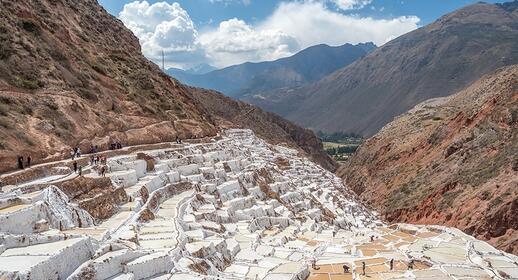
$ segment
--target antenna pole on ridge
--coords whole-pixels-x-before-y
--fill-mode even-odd
[[[162,71],[166,72],[165,71],[165,57],[163,49],[162,51]]]

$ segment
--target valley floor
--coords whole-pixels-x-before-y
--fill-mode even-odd
[[[261,279],[265,280],[326,279],[518,279],[518,257],[501,251],[456,229],[439,226],[419,226],[404,224],[386,225],[371,211],[359,202],[355,194],[342,184],[341,179],[300,155],[295,150],[269,144],[258,138],[249,130],[228,130],[220,140],[208,139],[202,143],[180,144],[149,150],[136,150],[108,158],[106,178],[99,174],[99,165],[85,165],[82,177],[70,171],[66,162],[49,165],[46,174],[2,187],[0,194],[0,279]],[[344,264],[350,269],[344,272]]]

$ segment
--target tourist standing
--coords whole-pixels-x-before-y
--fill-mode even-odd
[[[27,157],[27,167],[30,168],[31,166],[31,157],[29,154]]]
[[[74,173],[76,173],[78,168],[78,165],[77,161],[74,161],[73,164]]]
[[[392,272],[394,264],[394,259],[391,259],[390,262],[390,269]]]
[[[408,270],[413,270],[414,266],[414,260],[413,259],[411,260],[410,261],[408,265]]]
[[[363,260],[362,262],[362,267],[363,273],[361,274],[366,275],[366,264]]]
[[[18,168],[20,169],[24,169],[23,160],[23,156],[18,156]]]

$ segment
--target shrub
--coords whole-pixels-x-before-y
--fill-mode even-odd
[[[84,99],[95,101],[99,100],[98,99],[96,95],[90,90],[83,88],[78,88],[77,91],[78,95]]]
[[[8,113],[10,108],[7,104],[4,104],[0,103],[0,116],[7,116]]]
[[[0,127],[2,127],[8,129],[14,128],[14,125],[13,121],[6,117],[0,117]]]
[[[36,22],[31,19],[23,19],[21,22],[21,27],[25,30],[34,34],[35,34],[39,35],[41,31],[40,27]]]
[[[15,85],[19,87],[28,89],[33,90],[37,89],[43,86],[43,83],[36,78],[32,77],[29,77],[21,75],[15,75],[13,81]]]
[[[104,67],[99,64],[96,63],[92,65],[92,69],[99,73],[99,74],[106,75],[106,71]]]
[[[13,53],[13,49],[12,49],[10,40],[9,40],[3,36],[0,35],[0,41],[2,42],[0,45],[0,60],[3,60],[9,58]]]

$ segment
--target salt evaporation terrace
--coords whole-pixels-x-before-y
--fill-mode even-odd
[[[167,148],[131,152],[108,159],[109,179],[99,177],[92,166],[87,166],[81,178],[71,172],[66,163],[49,166],[50,175],[33,181],[5,186],[0,194],[0,279],[266,279],[270,280],[321,279],[514,279],[518,278],[518,257],[500,251],[455,229],[438,226],[385,225],[356,199],[337,177],[288,148],[270,145],[254,136],[250,130],[228,130],[221,139],[192,144],[171,145]],[[351,273],[343,273],[343,263],[351,267]],[[414,269],[408,270],[409,260],[414,260]],[[394,269],[390,270],[388,262],[394,258]],[[311,260],[316,260],[317,269],[311,269]],[[363,275],[362,261],[367,266]]]

